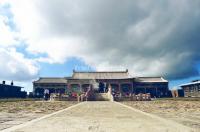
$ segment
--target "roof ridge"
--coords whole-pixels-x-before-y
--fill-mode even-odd
[[[73,73],[128,73],[125,71],[76,71]]]
[[[5,84],[1,84],[0,82],[0,85],[7,86],[18,87],[23,88],[25,87],[15,85]]]
[[[136,77],[139,78],[163,78],[160,76],[156,76],[154,77]]]
[[[54,78],[59,79],[65,79],[65,77],[40,77],[40,79],[47,79],[45,78],[50,79],[52,78],[53,80]]]
[[[200,81],[195,81],[197,82],[190,82],[178,85],[181,86],[179,87],[186,86],[194,84],[199,84],[200,82]]]

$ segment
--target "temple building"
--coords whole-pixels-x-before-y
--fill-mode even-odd
[[[41,97],[43,96],[44,89],[49,89],[50,93],[60,93],[62,94],[71,92],[86,92],[90,86],[91,87],[97,92],[101,93],[108,92],[108,88],[109,84],[112,88],[112,91],[117,97],[118,95],[123,96],[127,96],[131,94],[148,93],[150,93],[152,97],[164,97],[168,96],[168,81],[164,79],[161,77],[134,77],[129,74],[128,70],[124,71],[113,71],[105,72],[107,71],[101,72],[85,72],[73,71],[73,75],[70,77],[57,78],[53,77],[51,78],[47,77],[43,77],[39,78],[39,80],[33,82],[33,92],[36,96]]]
[[[184,92],[184,96],[187,97],[200,97],[200,80],[196,80],[192,81],[192,82],[180,85],[180,86],[183,90]]]

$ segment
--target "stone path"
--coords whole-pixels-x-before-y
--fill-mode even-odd
[[[40,119],[37,119],[22,125],[5,130],[5,131],[24,132],[82,132],[138,132],[190,132],[194,131],[187,127],[177,123],[149,114],[140,111],[123,105],[119,103],[113,102],[105,102],[107,101],[99,102],[84,102],[61,111],[47,116]]]

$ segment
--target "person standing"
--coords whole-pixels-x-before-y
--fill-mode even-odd
[[[49,91],[50,90],[46,89],[44,91],[44,100],[46,100],[46,102],[49,98]]]

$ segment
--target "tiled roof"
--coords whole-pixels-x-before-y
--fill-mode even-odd
[[[53,78],[49,77],[43,77],[39,78],[39,80],[33,82],[36,83],[67,83],[67,79],[66,78],[52,77]]]
[[[161,77],[139,77],[135,79],[137,83],[138,82],[169,82]]]
[[[74,79],[122,79],[131,78],[131,77],[128,72],[129,71],[111,71],[105,72],[107,71],[101,72],[78,72],[74,71],[72,77]]]
[[[196,84],[200,84],[200,81],[196,81],[194,82],[187,83],[185,84],[179,85],[180,87],[193,85]]]
[[[43,77],[39,78],[39,80],[32,82],[35,83],[65,83],[69,82],[66,80],[77,79],[132,79],[134,78],[136,82],[169,82],[161,77],[137,77],[135,78],[129,75],[129,74],[127,70],[125,71],[110,71],[94,72],[80,72],[74,71],[72,77],[65,77],[61,78],[57,77]]]

